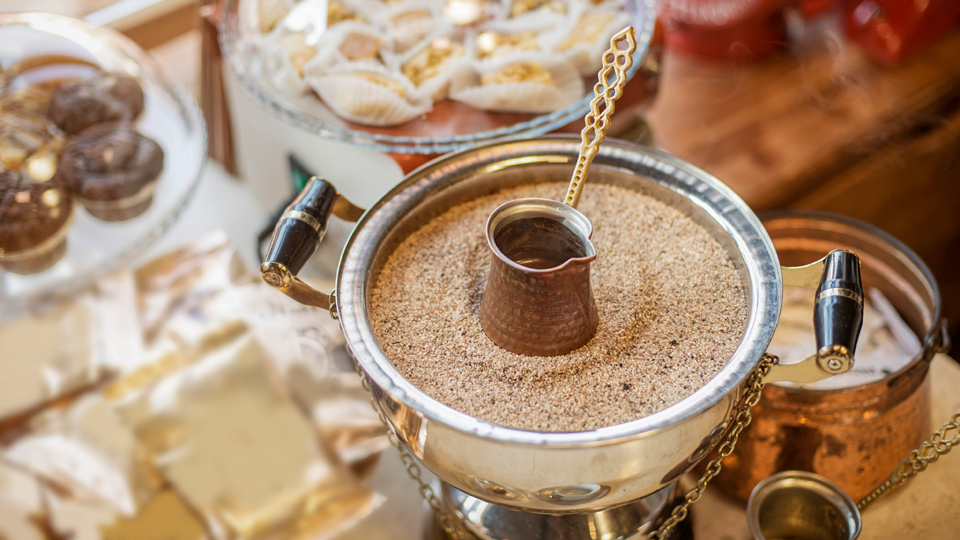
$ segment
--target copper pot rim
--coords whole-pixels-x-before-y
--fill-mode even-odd
[[[919,385],[923,380],[932,359],[939,352],[946,352],[950,347],[947,323],[942,313],[942,299],[937,281],[927,266],[917,254],[901,241],[883,230],[862,221],[842,215],[819,211],[808,211],[786,210],[759,213],[759,217],[764,226],[780,220],[803,220],[808,223],[832,224],[834,232],[854,231],[865,233],[895,253],[899,253],[927,288],[927,299],[934,308],[929,320],[933,322],[921,338],[922,346],[920,351],[901,369],[877,381],[844,388],[824,390],[795,388],[771,384],[768,392],[784,400],[799,401],[828,399],[833,396],[842,396],[846,399],[859,397],[868,398],[878,395],[886,387],[899,386],[906,382],[912,382],[911,389]],[[765,405],[770,405],[770,400],[765,400]]]

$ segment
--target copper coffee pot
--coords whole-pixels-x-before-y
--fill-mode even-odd
[[[537,356],[553,356],[565,354],[587,343],[595,333],[598,323],[598,314],[590,283],[590,262],[596,258],[596,249],[590,241],[592,223],[577,209],[589,168],[603,141],[618,99],[622,96],[637,45],[633,27],[626,27],[612,37],[610,49],[605,53],[583,129],[577,162],[563,203],[541,198],[524,198],[505,203],[492,213],[486,224],[486,239],[493,258],[480,312],[481,325],[487,336],[499,346],[514,353]]]

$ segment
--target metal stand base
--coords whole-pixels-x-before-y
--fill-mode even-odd
[[[670,486],[644,498],[626,505],[593,513],[553,515],[518,511],[491,504],[468,495],[443,483],[441,488],[444,504],[451,513],[460,519],[460,525],[469,540],[584,540],[598,538],[617,540],[650,540],[654,532],[679,501],[674,496],[674,486]],[[425,518],[425,540],[455,540],[444,532],[436,515],[427,506]],[[678,525],[671,534],[670,540],[694,540],[690,517]]]

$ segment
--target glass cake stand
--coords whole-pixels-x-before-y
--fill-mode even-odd
[[[74,209],[74,219],[67,234],[67,250],[62,259],[46,271],[30,275],[20,275],[0,270],[0,320],[20,313],[48,297],[65,295],[79,290],[92,281],[126,264],[160,237],[178,217],[197,186],[206,154],[206,131],[202,116],[193,99],[185,89],[167,79],[154,60],[133,42],[112,30],[93,26],[81,21],[51,14],[32,13],[0,14],[0,65],[6,68],[22,59],[42,55],[63,55],[93,63],[106,71],[136,76],[144,90],[146,107],[135,125],[140,132],[158,142],[164,152],[164,166],[150,208],[138,217],[121,222],[104,222],[93,217],[78,203]]]
[[[320,136],[387,153],[400,154],[440,154],[459,150],[487,142],[541,135],[581,119],[587,111],[592,92],[592,81],[588,86],[588,93],[581,99],[562,109],[543,115],[486,113],[471,115],[469,121],[437,117],[449,113],[444,102],[437,103],[431,113],[396,127],[378,128],[346,122],[338,117],[313,94],[299,95],[278,88],[270,82],[264,70],[255,39],[259,32],[256,26],[256,0],[227,0],[220,20],[219,31],[221,50],[229,67],[249,96],[262,107],[283,120]],[[638,71],[652,44],[656,22],[656,0],[626,0],[626,9],[636,33],[637,45],[633,66],[628,73],[631,77]]]

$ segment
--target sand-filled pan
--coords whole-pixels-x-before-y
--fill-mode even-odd
[[[349,346],[370,383],[376,401],[411,452],[444,481],[469,494],[503,506],[543,512],[579,512],[603,509],[633,501],[668,486],[698,461],[718,441],[747,378],[761,358],[777,324],[781,298],[780,267],[772,245],[758,219],[738,197],[712,176],[661,152],[617,141],[606,141],[591,168],[590,185],[632,190],[654,199],[690,219],[708,234],[734,267],[746,306],[745,322],[728,359],[700,388],[664,409],[645,416],[584,431],[548,432],[514,428],[468,415],[436,399],[404,377],[376,337],[372,317],[372,293],[391,254],[410,235],[457,204],[522,185],[566,181],[578,156],[579,138],[553,137],[494,144],[440,158],[416,171],[365,213],[342,255],[333,310],[338,315]],[[304,290],[268,265],[265,277],[281,288]],[[283,221],[311,235],[309,225],[289,217]],[[425,302],[423,298],[410,296],[408,302]]]

